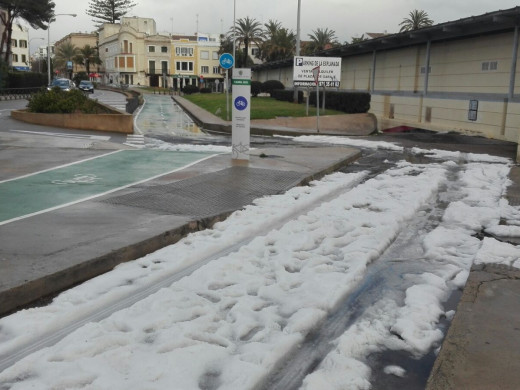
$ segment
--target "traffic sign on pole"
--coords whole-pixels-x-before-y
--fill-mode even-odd
[[[224,69],[229,69],[233,67],[234,63],[234,58],[231,54],[227,53],[223,53],[219,58],[219,62],[221,67]]]

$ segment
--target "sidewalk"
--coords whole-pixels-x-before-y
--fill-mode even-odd
[[[292,148],[258,149],[253,152],[249,163],[235,164],[229,155],[218,155],[182,170],[104,196],[0,226],[0,315],[39,299],[55,293],[108,271],[120,263],[138,258],[177,241],[191,232],[205,229],[259,197],[276,194],[334,171],[357,158],[360,152],[356,149],[347,147],[318,147],[314,148]],[[18,148],[16,154],[5,160],[0,169],[8,171],[20,163],[35,167],[38,154],[35,148]],[[67,153],[54,148],[53,154],[58,166],[61,157],[66,162]]]

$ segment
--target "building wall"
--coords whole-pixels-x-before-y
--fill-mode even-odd
[[[14,23],[12,30],[11,42],[11,46],[12,56],[11,54],[12,61],[11,65],[17,69],[26,71],[30,70],[30,60],[29,55],[28,40],[29,34],[28,29],[18,24]]]
[[[427,44],[423,44],[397,49],[376,51],[374,89],[372,85],[373,52],[342,57],[341,89],[356,91],[368,91],[372,94],[370,111],[377,116],[379,130],[403,125],[434,130],[455,131],[515,142],[519,142],[520,116],[520,60],[515,73],[514,97],[509,99],[509,93],[514,35],[513,31],[496,34],[483,34],[479,36],[431,43],[427,91],[425,87]],[[254,79],[261,81],[276,79],[282,81],[286,87],[292,88],[292,66],[278,69],[267,69],[254,72]],[[470,101],[476,101],[478,105],[476,116],[470,120]]]

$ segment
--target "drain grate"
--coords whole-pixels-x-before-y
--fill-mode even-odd
[[[242,167],[232,167],[216,172],[202,175],[170,184],[146,188],[134,193],[114,197],[101,201],[105,203],[122,205],[143,208],[163,213],[178,215],[187,215],[199,217],[209,216],[239,209],[252,202],[256,198],[283,192],[299,184],[306,175],[292,171],[277,171],[265,169]]]

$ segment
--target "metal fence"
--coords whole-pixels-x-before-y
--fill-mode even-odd
[[[25,99],[29,98],[33,94],[41,90],[42,87],[32,87],[28,88],[10,88],[0,89],[0,100],[6,100]]]

